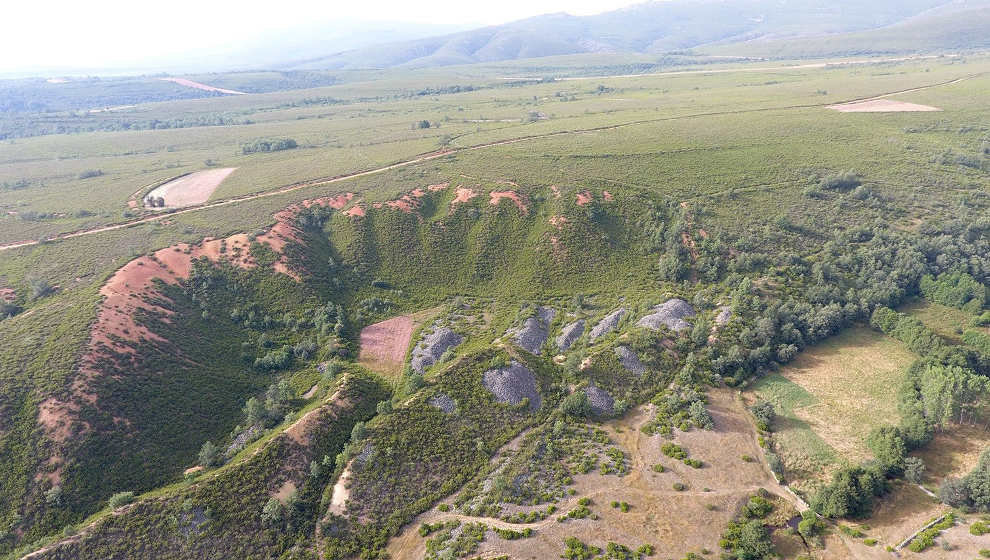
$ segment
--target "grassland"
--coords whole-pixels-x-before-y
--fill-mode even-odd
[[[946,126],[946,115],[823,115],[821,106],[981,74],[986,63],[949,58],[844,67],[760,70],[732,67],[719,72],[607,78],[510,85],[461,70],[433,71],[432,83],[469,82],[480,88],[472,92],[419,96],[408,92],[427,79],[418,77],[401,89],[388,83],[355,82],[320,89],[140,105],[112,117],[157,118],[171,114],[239,113],[252,124],[176,129],[89,133],[6,140],[0,149],[0,174],[9,182],[27,180],[27,187],[0,192],[0,207],[19,216],[0,216],[0,243],[39,237],[122,220],[130,195],[176,175],[204,169],[207,163],[240,169],[214,193],[214,200],[269,190],[279,186],[391,164],[440,147],[443,142],[459,148],[524,137],[537,137],[517,146],[497,148],[510,156],[523,152],[543,165],[512,157],[512,169],[496,173],[518,181],[549,163],[554,174],[537,173],[541,181],[569,182],[595,177],[632,185],[690,185],[693,195],[785,187],[856,157],[859,171],[880,186],[947,149],[976,148],[980,137],[979,127],[959,137],[928,133],[905,136],[905,129],[958,128],[974,125],[967,97],[985,89],[985,77],[941,88],[932,104],[952,109],[956,123]],[[301,148],[269,154],[242,155],[240,145],[272,136],[294,138]],[[468,176],[478,172],[476,157],[494,161],[479,151],[453,157]],[[902,142],[873,144],[877,134],[903,138]],[[425,119],[440,127],[415,130],[410,125]],[[909,101],[927,97],[924,91],[897,97]],[[78,179],[86,170],[102,170],[103,176]],[[589,156],[609,156],[609,168],[601,168],[601,161]],[[561,145],[578,148],[562,159]],[[592,129],[640,122],[611,131]],[[541,135],[566,133],[565,137],[540,139]],[[753,170],[752,161],[770,163]],[[965,170],[945,169],[954,176]]]
[[[832,469],[843,464],[857,463],[873,456],[866,445],[866,437],[873,428],[885,424],[897,424],[899,418],[895,393],[903,381],[907,367],[917,358],[898,342],[867,328],[852,328],[826,341],[808,349],[778,373],[761,379],[752,386],[751,394],[776,404],[783,415],[775,423],[776,438],[788,475],[797,488],[808,489],[827,478]]]

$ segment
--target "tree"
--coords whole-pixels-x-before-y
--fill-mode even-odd
[[[768,401],[760,400],[750,408],[756,420],[758,427],[764,431],[769,431],[776,414],[774,404]]]
[[[579,390],[572,393],[565,398],[562,405],[562,409],[565,414],[577,418],[585,418],[591,416],[592,410],[587,394],[583,390]]]
[[[882,470],[889,476],[898,476],[903,472],[906,453],[906,446],[897,429],[892,426],[880,426],[872,431],[867,440],[867,444],[873,453],[875,459]]]
[[[904,462],[904,477],[910,482],[914,484],[921,484],[925,473],[926,467],[922,459],[915,457],[907,457]]]
[[[45,500],[46,504],[54,506],[58,506],[62,504],[62,496],[63,494],[62,487],[58,485],[55,485],[45,493]]]
[[[714,425],[713,419],[700,400],[697,400],[692,402],[689,408],[689,413],[694,424],[701,429],[709,430],[713,429]]]
[[[29,289],[29,300],[36,300],[48,295],[54,291],[54,288],[49,284],[47,280],[41,278],[33,277],[28,279]]]
[[[281,525],[284,518],[285,510],[283,505],[277,498],[271,497],[263,508],[261,515],[261,522],[267,527],[273,528]]]
[[[202,446],[199,453],[198,458],[199,465],[207,468],[215,466],[219,463],[220,456],[219,449],[212,442],[208,440]]]
[[[266,411],[264,405],[255,397],[248,398],[248,400],[243,411],[246,417],[246,420],[249,426],[261,424],[266,420]]]
[[[357,443],[363,440],[367,435],[367,430],[366,426],[364,422],[357,422],[352,429],[351,438],[351,442]]]

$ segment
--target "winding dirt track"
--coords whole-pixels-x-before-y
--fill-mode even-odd
[[[199,211],[287,193],[314,186],[330,184],[356,178],[373,175],[458,153],[484,149],[521,142],[574,134],[602,131],[653,123],[723,115],[733,115],[784,110],[817,108],[885,98],[890,96],[950,85],[988,74],[983,72],[932,84],[885,93],[879,95],[836,102],[788,105],[771,107],[706,112],[631,121],[595,127],[566,130],[523,136],[462,147],[455,147],[417,155],[412,158],[377,168],[294,183],[272,190],[200,204],[129,221],[59,234],[46,240],[53,241],[112,231],[159,220],[163,217]],[[0,245],[0,251],[35,245],[40,240],[26,240]]]

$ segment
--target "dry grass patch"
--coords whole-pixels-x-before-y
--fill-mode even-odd
[[[905,349],[901,343],[865,327],[857,326],[806,350],[778,374],[766,377],[752,387],[750,398],[763,398],[776,403],[780,416],[775,426],[785,466],[790,468],[789,477],[826,479],[833,467],[845,463],[857,463],[872,457],[865,443],[866,437],[873,428],[883,424],[898,424],[896,393],[907,369],[917,356]]]
[[[942,337],[953,344],[961,344],[961,334],[964,329],[969,328],[969,323],[972,317],[963,311],[958,309],[938,304],[931,303],[923,299],[915,299],[899,308],[898,311],[915,317]]]
[[[873,99],[858,102],[848,103],[828,106],[827,108],[840,112],[930,112],[941,111],[942,109],[935,107],[900,101],[888,99]]]
[[[491,526],[534,529],[533,537],[513,541],[502,539],[490,531],[476,553],[484,557],[508,554],[512,559],[558,558],[564,549],[564,539],[572,535],[589,544],[603,548],[610,541],[636,548],[644,544],[655,545],[658,558],[681,557],[687,552],[698,552],[704,548],[717,552],[720,534],[740,506],[762,486],[790,502],[790,496],[776,484],[767,466],[760,461],[744,462],[739,458],[744,454],[761,459],[762,454],[744,408],[733,390],[713,390],[710,395],[710,410],[715,422],[715,430],[678,433],[675,441],[689,452],[691,457],[704,461],[703,469],[695,469],[663,455],[659,447],[668,440],[644,434],[638,429],[652,417],[649,407],[641,407],[603,426],[614,443],[626,453],[630,472],[626,476],[602,475],[595,472],[574,476],[574,495],[557,505],[558,512],[542,521],[528,524],[509,524],[490,518],[474,518],[434,509],[413,520],[388,546],[393,558],[421,558],[425,550],[425,540],[416,533],[420,524],[456,519],[463,522],[480,521]],[[556,517],[574,508],[581,497],[591,497],[590,510],[599,518],[571,519],[561,524]],[[627,513],[610,506],[611,501],[626,502],[631,506]],[[656,473],[651,467],[660,462],[666,467],[663,473]],[[685,491],[676,491],[671,487],[676,482],[687,484]]]
[[[205,203],[216,189],[236,168],[221,168],[195,172],[167,182],[149,192],[146,198],[162,197],[167,208],[175,208]]]

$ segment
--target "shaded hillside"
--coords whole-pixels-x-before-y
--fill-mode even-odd
[[[497,61],[589,52],[617,52],[661,53],[717,42],[737,41],[761,37],[805,36],[863,30],[892,24],[948,2],[944,0],[922,0],[871,2],[804,0],[784,3],[766,0],[744,0],[736,2],[705,0],[677,0],[666,2],[651,2],[597,15],[578,17],[562,13],[544,15],[502,25],[413,41],[390,43],[349,51],[304,62],[298,68],[375,68],[401,66],[422,67]]]
[[[753,56],[773,58],[820,57],[844,56],[867,54],[897,54],[922,53],[943,50],[978,50],[990,47],[990,6],[984,2],[983,6],[960,7],[956,10],[928,14],[894,25],[875,30],[818,37],[809,37],[798,39],[758,40],[708,47],[700,50],[716,54],[730,54],[736,56]]]

